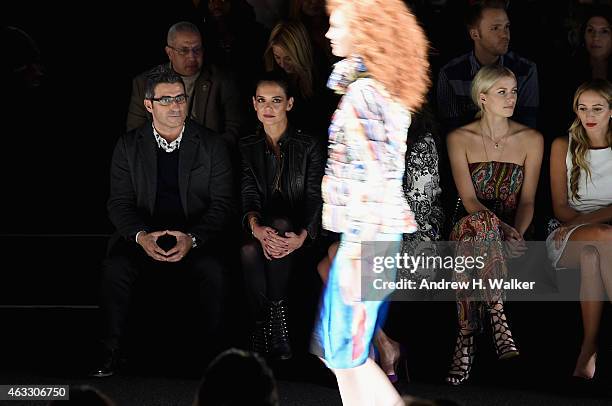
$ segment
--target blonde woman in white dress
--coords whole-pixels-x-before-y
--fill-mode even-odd
[[[612,84],[605,80],[595,80],[581,85],[575,93],[573,107],[576,117],[569,130],[569,137],[560,137],[553,142],[551,150],[550,169],[553,210],[561,225],[549,234],[547,241],[548,254],[556,268],[567,268],[580,269],[580,284],[581,308],[584,334],[581,349],[572,375],[590,380],[594,376],[597,353],[597,339],[605,294],[612,299],[612,201],[612,130],[610,126],[612,115]]]

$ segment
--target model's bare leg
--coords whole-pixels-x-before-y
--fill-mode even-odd
[[[395,406],[404,404],[400,396],[385,374],[372,359],[368,358],[364,364],[354,368],[344,369],[334,369],[341,395],[343,405],[348,406]]]

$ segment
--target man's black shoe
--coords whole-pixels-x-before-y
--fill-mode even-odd
[[[99,364],[89,374],[90,377],[108,377],[114,375],[117,369],[119,358],[119,350],[117,349],[103,348],[101,356],[99,360]]]

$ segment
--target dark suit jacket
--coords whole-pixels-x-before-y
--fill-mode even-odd
[[[218,133],[231,145],[235,145],[239,137],[244,117],[239,91],[231,77],[225,74],[214,66],[204,66],[194,86],[193,96],[188,100],[190,104],[190,118],[201,125]],[[132,93],[127,116],[127,132],[142,126],[146,121],[151,119],[151,115],[146,110],[143,103],[144,99],[147,71],[139,75],[133,80]]]
[[[233,179],[231,165],[226,145],[218,135],[214,134],[195,123],[187,120],[179,150],[179,168],[178,176],[180,197],[187,222],[187,229],[181,231],[193,233],[202,245],[219,236],[226,230],[231,216],[234,212],[233,195]],[[117,231],[110,245],[111,248],[119,235],[131,240],[139,230],[152,231],[148,223],[155,208],[157,185],[157,151],[158,147],[153,134],[151,123],[147,122],[143,127],[129,132],[119,139],[114,150],[110,172],[110,195],[107,206],[110,219]]]

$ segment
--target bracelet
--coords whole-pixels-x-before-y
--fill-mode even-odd
[[[192,249],[194,249],[198,247],[197,240],[194,234],[188,233],[187,235],[191,237],[192,243]]]
[[[250,227],[252,236],[256,238],[254,231],[254,224],[257,223],[258,223],[257,217],[252,217],[251,221],[250,222]]]
[[[141,230],[137,232],[134,238],[136,243],[139,244],[138,240],[138,236],[139,237],[141,233],[144,234],[146,234],[146,231],[145,230]]]

